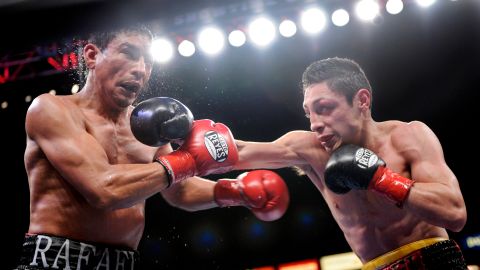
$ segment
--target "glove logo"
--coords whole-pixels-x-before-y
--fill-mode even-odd
[[[214,160],[218,162],[222,162],[226,160],[228,157],[228,146],[225,139],[219,134],[215,131],[209,131],[205,133],[204,138],[204,142],[207,149],[209,153]]]
[[[355,156],[355,161],[357,165],[358,166],[363,169],[369,168],[376,164],[378,160],[378,156],[373,152],[367,149],[363,148],[360,148],[356,151]]]

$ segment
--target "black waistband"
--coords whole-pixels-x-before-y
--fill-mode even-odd
[[[93,243],[86,243],[65,238],[47,235],[26,235],[23,245],[20,263],[17,269],[66,269],[77,270],[104,269],[135,270],[139,260],[139,254],[135,250],[119,248],[111,246]]]

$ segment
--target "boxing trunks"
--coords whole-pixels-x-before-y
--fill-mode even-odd
[[[392,251],[378,257],[370,261],[363,265],[362,270],[466,270],[467,267],[460,249],[454,241],[442,238],[429,238],[404,245]]]
[[[46,235],[33,235],[27,234],[24,241],[19,265],[14,269],[19,270],[55,269],[84,270],[94,269],[123,270],[133,270],[138,268],[139,255],[137,251],[133,250],[98,244],[81,242],[65,238]]]

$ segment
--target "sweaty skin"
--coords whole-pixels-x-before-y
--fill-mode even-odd
[[[58,235],[74,239],[80,239],[88,241],[113,244],[130,247],[136,247],[142,235],[144,226],[144,201],[127,208],[113,209],[90,203],[77,188],[89,189],[91,187],[84,187],[85,183],[75,183],[63,177],[59,170],[69,170],[64,166],[84,167],[88,170],[86,163],[96,166],[95,161],[89,160],[75,159],[75,155],[80,155],[84,152],[95,151],[106,163],[121,166],[131,163],[150,163],[156,150],[142,144],[135,139],[131,133],[127,116],[116,123],[106,120],[83,106],[82,102],[77,96],[55,97],[43,96],[33,106],[46,105],[41,111],[50,110],[54,113],[60,112],[59,118],[56,124],[40,123],[60,132],[66,132],[65,136],[73,136],[65,140],[75,141],[71,147],[80,149],[70,149],[64,153],[63,149],[58,149],[55,159],[61,159],[62,164],[55,168],[56,160],[50,162],[36,140],[35,132],[27,138],[27,148],[25,154],[25,163],[29,178],[29,184],[31,191],[31,201],[29,233],[39,233]],[[101,175],[89,180],[93,188],[104,189],[101,177],[105,177],[105,181],[113,181],[113,177]],[[89,153],[87,159],[98,158]],[[79,151],[70,155],[69,151]],[[169,151],[166,146],[162,151]],[[38,109],[31,108],[32,112]],[[52,158],[50,151],[48,156]],[[162,170],[157,168],[158,173]],[[107,194],[99,196],[110,196]]]
[[[115,245],[136,249],[142,236],[144,225],[144,208],[146,198],[160,192],[170,205],[192,211],[216,207],[213,197],[214,182],[194,177],[166,190],[167,176],[162,166],[152,161],[156,151],[167,154],[173,150],[169,144],[159,148],[150,147],[142,144],[135,139],[130,129],[129,119],[132,109],[131,105],[149,78],[152,67],[148,55],[151,40],[142,34],[128,33],[121,33],[109,43],[106,49],[100,50],[93,44],[86,45],[84,51],[85,62],[90,70],[85,87],[77,95],[63,96],[41,95],[34,100],[27,113],[26,120],[27,144],[24,157],[30,190],[30,222],[28,233],[35,234],[48,234],[83,241]]]
[[[449,238],[446,229],[457,231],[462,229],[466,221],[466,213],[465,206],[456,177],[445,162],[441,146],[435,134],[423,123],[416,121],[408,123],[396,121],[375,122],[370,115],[370,93],[365,89],[359,90],[353,100],[353,104],[349,104],[344,96],[330,90],[325,82],[312,85],[305,91],[304,106],[307,115],[310,119],[312,132],[306,131],[291,131],[275,141],[263,143],[236,140],[239,148],[240,160],[235,169],[274,168],[297,166],[303,170],[323,196],[353,251],[365,262],[405,244],[418,240],[433,237]],[[330,153],[343,143],[353,143],[370,149],[383,159],[391,170],[416,181],[403,207],[399,208],[385,197],[372,191],[360,190],[353,190],[343,195],[334,194],[325,185],[323,175]]]

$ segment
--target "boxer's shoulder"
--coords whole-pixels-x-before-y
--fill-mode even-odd
[[[404,135],[408,133],[417,132],[421,132],[429,129],[427,125],[424,123],[420,121],[416,120],[409,122],[400,121],[396,120],[388,120],[390,121],[380,122],[380,127],[388,133],[390,133],[393,135]]]
[[[57,96],[49,94],[42,94],[35,98],[27,111],[26,120],[27,128],[31,125],[38,125],[45,126],[50,125],[61,126],[67,121],[77,123],[82,123],[84,118],[78,104],[69,96]]]
[[[402,122],[397,123],[391,131],[391,138],[392,144],[398,148],[404,148],[412,145],[413,144],[422,144],[432,131],[426,124],[420,121]]]
[[[300,149],[304,149],[306,145],[307,146],[313,146],[317,144],[320,145],[316,137],[316,133],[310,131],[300,130],[294,130],[287,133],[278,140],[284,140],[287,144],[291,146]]]
[[[408,161],[411,162],[418,160],[423,156],[424,157],[429,153],[434,153],[432,152],[441,153],[441,145],[433,131],[424,123],[420,121],[413,121],[411,122],[403,122],[394,129],[392,131],[390,135],[390,140],[391,150],[399,154]]]
[[[302,157],[310,164],[324,164],[328,159],[329,155],[318,139],[318,135],[314,132],[308,131],[293,131],[291,132],[293,140],[292,147],[297,154]],[[306,168],[302,168],[303,171],[309,170]]]
[[[307,160],[312,159],[308,157],[316,156],[321,152],[325,152],[318,139],[316,133],[310,131],[300,130],[293,130],[280,137],[276,142],[281,144],[285,146],[289,149],[297,154]]]
[[[27,112],[33,112],[37,113],[43,111],[53,111],[58,112],[58,110],[70,111],[75,109],[79,107],[78,102],[76,102],[74,96],[59,96],[48,94],[42,94],[34,99]]]

